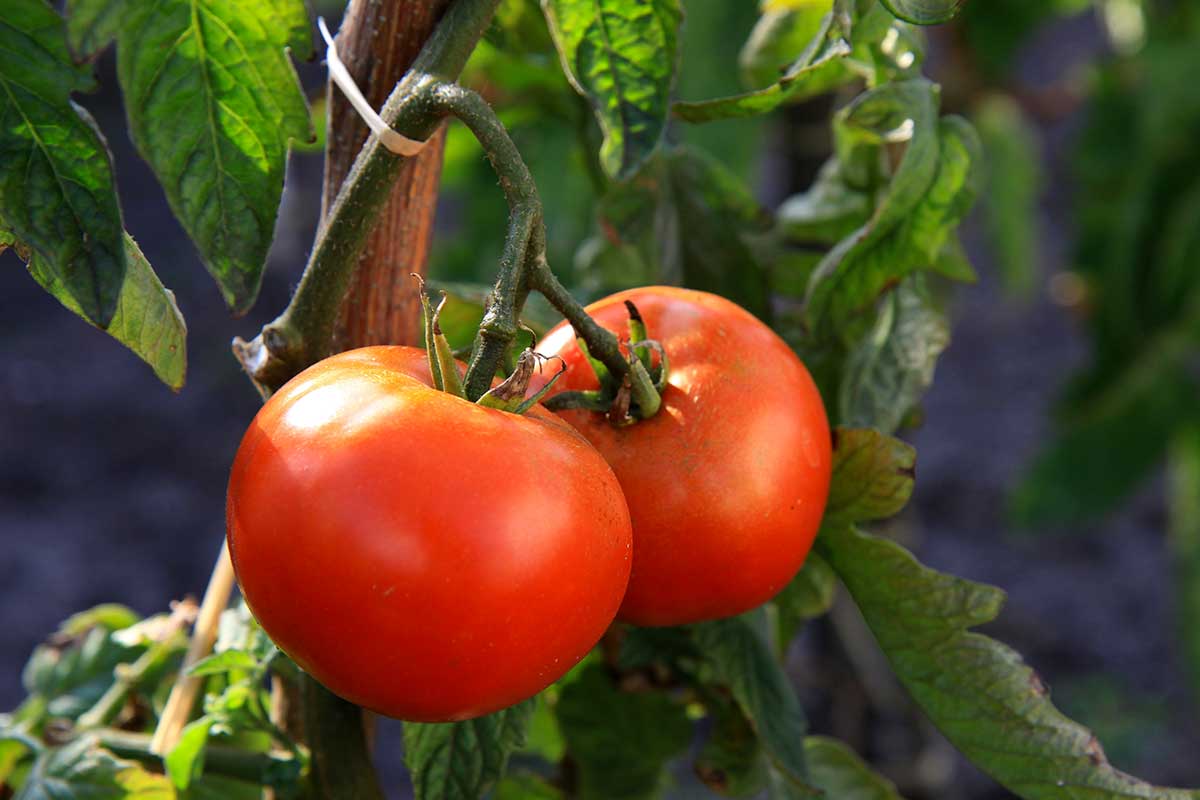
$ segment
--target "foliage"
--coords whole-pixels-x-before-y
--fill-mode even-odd
[[[192,673],[206,677],[204,713],[189,724],[179,744],[162,759],[149,752],[150,736],[181,662],[195,605],[181,602],[172,613],[141,619],[129,609],[106,604],[75,615],[45,644],[34,650],[23,675],[30,698],[11,715],[0,717],[0,791],[7,789],[23,800],[39,798],[157,799],[258,796],[264,784],[286,794],[294,790],[306,768],[306,754],[298,745],[275,728],[266,714],[264,677],[278,665],[278,652],[242,605],[223,613],[215,653],[195,666]],[[213,752],[206,770],[205,755],[210,736],[227,749]],[[243,752],[230,759],[229,746]]]
[[[901,545],[864,527],[900,513],[914,488],[915,452],[893,436],[916,414],[950,335],[943,304],[954,283],[975,279],[956,230],[980,193],[984,146],[1001,167],[1030,158],[1019,118],[1002,100],[978,112],[985,144],[965,118],[941,113],[941,88],[923,76],[923,24],[945,20],[962,4],[948,0],[773,0],[758,15],[673,0],[506,0],[463,79],[495,103],[531,162],[546,204],[550,254],[586,293],[658,281],[722,293],[772,323],[810,366],[838,431],[833,482],[817,552],[773,601],[744,616],[680,628],[614,627],[595,653],[538,697],[480,720],[405,726],[405,756],[417,798],[660,797],[685,757],[706,787],[733,796],[898,799],[897,788],[836,739],[813,736],[785,667],[788,643],[839,602],[855,602],[898,677],[932,722],[977,765],[1022,798],[1191,798],[1197,792],[1156,788],[1114,770],[1093,735],[1055,709],[1038,677],[1009,647],[971,630],[995,619],[1003,603],[1001,591],[924,567]],[[235,313],[252,305],[275,224],[288,147],[312,137],[310,116],[287,54],[310,53],[309,19],[297,1],[166,0],[156,4],[68,0],[65,20],[41,0],[10,0],[0,12],[0,245],[15,248],[36,280],[70,309],[126,344],[173,387],[183,380],[185,327],[172,298],[123,228],[108,149],[71,94],[93,87],[89,59],[115,40],[131,135]],[[1196,130],[1200,107],[1187,82],[1197,59],[1195,26],[1163,24],[1134,71],[1117,63],[1103,74],[1084,151],[1080,270],[1088,280],[1096,358],[1064,401],[1064,438],[1040,462],[1018,503],[1026,518],[1076,515],[1129,491],[1170,447],[1177,494],[1176,542],[1195,600],[1196,498],[1185,488],[1197,472],[1193,376],[1187,370],[1200,308],[1195,272]],[[19,797],[244,797],[267,785],[283,796],[303,790],[308,756],[267,714],[266,680],[296,674],[242,606],[226,613],[215,653],[192,669],[205,683],[204,704],[171,754],[154,757],[145,746],[182,657],[187,622],[183,614],[139,620],[128,610],[103,606],[72,620],[31,658],[24,676],[30,699],[0,722],[0,789]],[[461,219],[482,234],[439,246],[451,299],[442,322],[456,347],[472,340],[506,212],[482,192],[494,180],[459,127],[447,145],[446,184],[471,201]],[[755,132],[790,105],[836,91],[830,155],[812,186],[768,210],[746,180]],[[687,14],[713,37],[712,52],[730,41],[728,20],[745,21],[749,40],[722,68],[745,82],[720,96],[697,96],[689,76],[714,67],[687,57]],[[1001,174],[996,225],[1014,263],[1028,257],[1032,235],[1012,221],[1031,205],[1026,179]],[[1121,463],[1100,457],[1116,440],[1129,448]],[[1132,167],[1114,154],[1132,147],[1148,157]],[[526,320],[539,330],[552,321],[532,305]]]

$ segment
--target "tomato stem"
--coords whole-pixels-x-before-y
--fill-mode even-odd
[[[389,192],[407,158],[393,154],[374,135],[367,140],[346,177],[320,229],[305,271],[288,307],[250,342],[234,339],[234,352],[262,395],[268,396],[303,369],[330,354],[337,316],[363,248],[389,198]],[[432,136],[448,112],[435,98],[439,88],[456,79],[492,19],[500,0],[456,0],[444,15],[412,65],[386,101],[380,115],[388,125],[412,139],[425,140]]]

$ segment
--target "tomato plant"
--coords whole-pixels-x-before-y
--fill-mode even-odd
[[[616,427],[605,416],[584,408],[560,412],[594,444],[613,467],[628,500],[635,530],[633,574],[619,614],[622,620],[643,625],[676,625],[733,616],[757,607],[777,594],[797,573],[816,536],[828,492],[831,458],[829,426],[818,390],[801,362],[777,335],[743,309],[716,295],[667,287],[649,287],[618,293],[586,307],[591,316],[614,332],[623,331],[630,315],[625,303],[633,303],[646,330],[665,350],[669,371],[660,409],[650,420]],[[539,353],[561,356],[567,365],[562,390],[598,390],[598,380],[568,325],[560,325],[537,344]]]
[[[428,372],[425,351],[400,346],[357,349],[326,359],[292,379],[265,404],[245,435],[232,469],[227,514],[231,556],[248,606],[273,639],[299,665],[340,696],[378,712],[408,720],[444,721],[477,716],[522,702],[561,676],[593,647],[613,620],[628,579],[631,549],[628,510],[614,475],[597,452],[541,408],[524,416],[474,405],[412,378]]]
[[[175,296],[157,276],[152,224],[128,214],[109,143],[130,139],[232,314],[254,306],[276,230],[291,151],[324,151],[323,211],[310,248],[276,248],[277,261],[308,252],[289,304],[226,358],[225,379],[242,370],[266,403],[250,425],[229,480],[228,538],[203,598],[148,617],[108,604],[74,615],[28,660],[25,701],[0,719],[0,797],[383,798],[363,708],[401,718],[405,772],[416,798],[824,797],[845,800],[963,796],[947,746],[1020,798],[1196,798],[1196,791],[1156,786],[1116,770],[1092,733],[1057,710],[1039,676],[1007,645],[976,630],[999,616],[1004,592],[924,565],[910,550],[921,521],[902,514],[915,486],[917,454],[907,442],[948,341],[956,285],[978,279],[958,230],[979,197],[1009,286],[1030,286],[1037,170],[1019,95],[994,82],[1032,22],[1090,5],[1080,0],[1021,7],[951,0],[351,0],[326,54],[328,102],[310,105],[292,62],[316,55],[314,21],[301,0],[6,0],[0,4],[0,238],[50,296],[137,354],[170,388],[183,388],[188,351],[225,346],[191,340]],[[1066,447],[1051,447],[1018,503],[1027,515],[1113,503],[1169,450],[1183,601],[1195,606],[1196,562],[1194,327],[1194,137],[1195,101],[1187,76],[1200,40],[1190,4],[1100,0],[1095,5],[1124,61],[1105,71],[1086,142],[1082,253],[1097,362],[1069,393]],[[127,129],[85,110],[98,75],[121,90]],[[902,729],[922,746],[896,760],[879,745]],[[435,312],[412,272],[447,296]],[[823,662],[833,663],[837,686],[807,678]],[[929,52],[946,78],[945,91],[924,73]],[[234,561],[244,598],[229,605]]]

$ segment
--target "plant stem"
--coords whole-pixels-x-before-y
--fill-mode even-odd
[[[287,309],[250,343],[235,339],[234,352],[265,397],[297,373],[328,354],[339,309],[363,247],[387,199],[398,172],[405,159],[390,152],[373,136],[357,157],[321,227],[304,275]],[[445,113],[432,98],[442,81],[456,79],[492,17],[500,0],[456,0],[441,20],[402,81],[395,87],[380,114],[387,124],[412,139],[426,140],[435,132]]]
[[[489,104],[476,93],[455,85],[444,85],[435,92],[438,102],[467,126],[479,141],[497,174],[510,209],[509,228],[496,282],[482,320],[476,347],[465,380],[468,399],[476,400],[488,391],[491,381],[518,331],[518,317],[529,289],[538,290],[567,319],[595,356],[618,378],[630,372],[630,366],[621,352],[617,338],[594,321],[554,276],[546,259],[546,241],[542,206],[533,177],[513,141]],[[657,398],[657,393],[649,383],[641,387]]]
[[[477,342],[464,382],[468,400],[474,401],[487,392],[506,351],[519,330],[517,319],[527,292],[524,283],[525,266],[536,251],[544,249],[545,236],[541,202],[533,178],[514,143],[488,103],[476,93],[456,85],[444,84],[435,91],[436,102],[447,112],[454,115],[468,127],[484,149],[499,178],[501,187],[510,208],[510,219],[497,279],[479,328]]]
[[[186,638],[176,632],[163,641],[154,643],[137,659],[125,669],[118,669],[114,682],[96,702],[96,703],[77,719],[76,727],[80,729],[94,728],[109,724],[124,707],[128,695],[139,688],[150,676],[166,666],[173,656],[184,649],[187,644]]]
[[[288,768],[294,761],[293,755],[280,753],[261,753],[209,744],[205,749],[205,772],[260,785],[270,785],[277,775],[289,774]],[[149,735],[110,729],[103,729],[94,732],[100,744],[122,758],[133,759],[162,769],[163,764],[162,757],[151,750],[151,739]]]

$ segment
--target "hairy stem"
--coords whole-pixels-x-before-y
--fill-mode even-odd
[[[462,121],[479,141],[497,174],[510,209],[510,218],[497,281],[492,292],[480,326],[476,346],[464,380],[467,398],[474,401],[487,392],[495,374],[518,331],[518,317],[527,292],[524,282],[525,266],[536,251],[544,252],[545,235],[541,204],[533,178],[514,143],[488,103],[476,93],[456,85],[446,84],[437,89],[435,97],[442,108]]]
[[[496,283],[489,299],[465,381],[468,400],[476,400],[488,391],[491,381],[518,331],[518,318],[528,291],[537,289],[564,316],[613,375],[620,377],[630,373],[630,365],[621,352],[617,338],[594,321],[554,276],[546,259],[546,241],[542,206],[533,177],[510,136],[488,103],[476,93],[454,85],[444,85],[436,91],[437,100],[445,109],[466,124],[480,143],[497,173],[510,210],[509,227]],[[635,396],[646,406],[656,407],[657,393],[649,382],[633,376]]]

